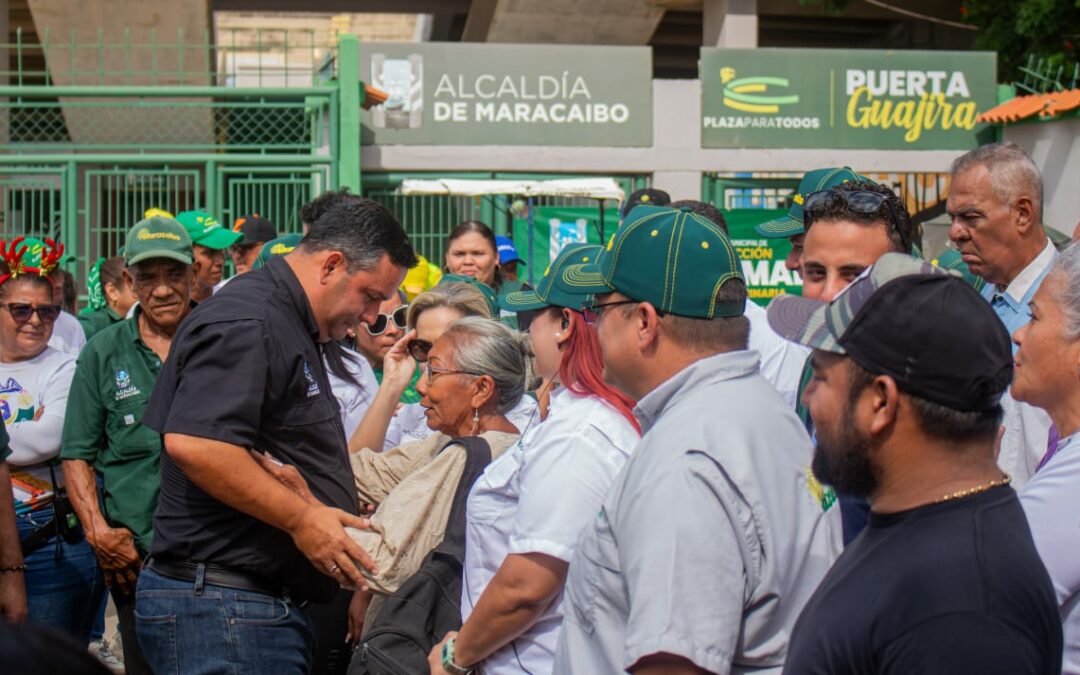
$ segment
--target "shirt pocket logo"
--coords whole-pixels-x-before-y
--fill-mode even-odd
[[[137,387],[133,385],[129,371],[123,368],[115,370],[114,378],[116,386],[115,401],[121,401],[141,394],[141,390]]]
[[[313,397],[320,394],[320,390],[317,382],[313,375],[309,363],[305,361],[303,368],[305,378],[307,382],[307,397]]]

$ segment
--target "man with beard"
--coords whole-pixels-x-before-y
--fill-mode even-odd
[[[776,299],[767,312],[775,331],[813,350],[814,378],[805,395],[818,432],[813,467],[818,477],[849,493],[867,497],[872,508],[869,525],[836,562],[802,612],[792,634],[785,672],[801,675],[938,674],[955,673],[1053,675],[1060,672],[1062,637],[1054,593],[1015,493],[994,459],[994,442],[1002,412],[1000,401],[1013,376],[1010,338],[988,304],[963,280],[902,254],[886,254],[830,303],[786,296]]]
[[[905,204],[889,187],[861,179],[847,170],[847,177],[839,170],[829,170],[817,178],[818,182],[840,180],[831,187],[806,194],[801,203],[800,216],[806,224],[801,257],[804,298],[828,302],[840,293],[867,268],[888,252],[908,253],[913,246],[914,228]],[[844,529],[844,543],[850,543],[866,525],[868,510],[865,501],[841,491],[838,496]],[[815,428],[801,396],[813,375],[808,358],[796,397],[795,410],[812,436]]]

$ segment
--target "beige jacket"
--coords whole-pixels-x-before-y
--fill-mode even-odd
[[[382,453],[365,448],[351,455],[351,464],[360,501],[377,505],[369,530],[347,528],[348,534],[374,558],[378,575],[367,575],[373,591],[389,595],[398,589],[400,585],[418,571],[426,555],[442,542],[454,494],[464,469],[466,454],[462,446],[456,445],[439,452],[452,439],[439,432],[425,439],[408,443]],[[491,431],[479,435],[489,443],[494,460],[518,439],[518,434]]]

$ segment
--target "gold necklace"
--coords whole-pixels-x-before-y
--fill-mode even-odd
[[[1009,474],[1005,473],[1002,478],[993,480],[981,485],[947,494],[937,499],[934,503],[938,504],[980,493],[995,487],[1007,485],[1011,482],[1012,478]]]

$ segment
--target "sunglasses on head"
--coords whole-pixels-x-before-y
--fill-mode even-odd
[[[37,314],[42,323],[50,324],[56,321],[60,314],[62,307],[58,304],[50,304],[34,306],[28,303],[13,303],[5,303],[3,306],[7,308],[15,322],[20,325],[29,321],[35,312]]]
[[[407,349],[410,355],[418,362],[423,363],[428,360],[429,353],[433,346],[432,342],[425,340],[414,338],[408,344]]]
[[[407,315],[408,305],[403,305],[389,314],[379,314],[375,321],[370,324],[365,324],[366,329],[369,334],[373,336],[381,335],[387,331],[391,319],[398,329],[403,330],[407,327]]]
[[[804,211],[812,215],[816,212],[834,207],[838,202],[843,203],[846,209],[854,213],[869,215],[876,214],[886,202],[888,195],[883,193],[869,190],[853,190],[849,191],[828,189],[810,194],[806,199],[804,206]]]

